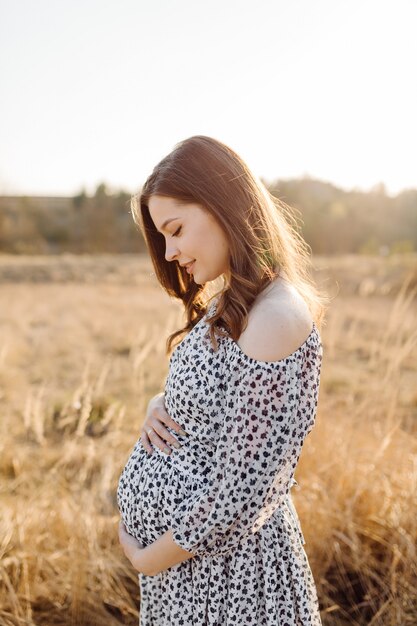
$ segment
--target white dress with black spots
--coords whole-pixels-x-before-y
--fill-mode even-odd
[[[141,598],[140,626],[320,626],[321,622],[315,585],[304,547],[305,542],[289,491],[295,482],[294,473],[304,441],[315,421],[323,346],[315,323],[305,342],[289,356],[279,361],[269,362],[257,360],[246,355],[230,336],[217,337],[219,348],[215,353],[209,338],[207,318],[216,305],[214,301],[204,316],[172,352],[165,388],[165,404],[168,413],[189,435],[181,436],[169,429],[183,445],[168,456],[157,447],[150,457],[138,440],[121,475],[117,491],[118,505],[127,531],[146,547],[171,528],[175,543],[196,556],[153,576],[138,575]]]

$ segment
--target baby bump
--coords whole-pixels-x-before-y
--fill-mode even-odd
[[[174,510],[185,498],[203,485],[204,481],[204,476],[195,471],[189,471],[188,463],[184,463],[181,459],[185,460],[186,455],[183,449],[175,450],[168,456],[155,447],[153,455],[148,455],[139,440],[136,444],[120,476],[117,492],[118,507],[123,521],[129,533],[136,538],[145,546],[153,542],[169,529]]]

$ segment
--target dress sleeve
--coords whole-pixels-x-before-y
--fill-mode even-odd
[[[307,349],[283,360],[271,363],[254,360],[243,353],[238,353],[237,358],[228,362],[224,395],[224,419],[215,454],[214,465],[207,484],[188,498],[174,511],[171,524],[174,542],[195,555],[212,555],[224,553],[234,547],[245,537],[258,531],[282,503],[294,481],[293,476],[305,438],[314,425],[318,394],[321,354]]]

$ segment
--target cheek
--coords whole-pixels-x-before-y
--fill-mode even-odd
[[[211,245],[211,242],[209,234],[206,229],[200,228],[196,229],[192,235],[192,237],[189,241],[195,252],[196,256],[200,253],[200,255],[206,253],[207,249],[209,249]]]

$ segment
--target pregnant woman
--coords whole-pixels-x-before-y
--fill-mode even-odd
[[[305,550],[303,536],[290,492],[303,443],[315,422],[323,348],[318,330],[327,304],[310,277],[310,256],[286,204],[270,195],[241,158],[225,144],[206,136],[195,136],[181,142],[153,169],[138,198],[131,201],[134,218],[144,236],[157,277],[164,291],[182,301],[188,322],[168,338],[168,354],[176,337],[181,339],[171,354],[164,392],[152,401],[141,437],[136,443],[119,480],[117,495],[121,518],[119,537],[126,555],[138,572],[141,599],[140,626],[319,626],[321,622],[316,589]],[[224,286],[211,299],[207,297],[210,282],[220,278]]]

